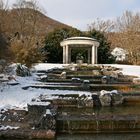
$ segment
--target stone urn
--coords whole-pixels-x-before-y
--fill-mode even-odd
[[[84,57],[79,53],[76,57],[76,63],[78,64],[82,64],[84,59]]]

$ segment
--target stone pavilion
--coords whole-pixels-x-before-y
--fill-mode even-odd
[[[88,64],[97,64],[98,50],[99,43],[96,39],[87,37],[73,37],[65,39],[59,44],[63,47],[63,64],[67,64],[71,63],[71,53],[72,51],[70,50],[77,48],[79,48],[86,49],[88,53]]]

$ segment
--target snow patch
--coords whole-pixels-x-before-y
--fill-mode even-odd
[[[0,130],[4,130],[4,131],[9,129],[10,130],[16,130],[20,128],[21,127],[15,127],[7,125],[7,126],[0,125]]]
[[[27,104],[32,106],[34,105],[41,106],[47,106],[51,103],[49,102],[31,102]]]
[[[38,63],[40,64],[36,64],[33,68],[34,69],[37,71],[43,71],[41,70],[46,71],[50,69],[59,68],[64,68],[62,67],[69,65],[67,64],[59,64],[45,63]]]

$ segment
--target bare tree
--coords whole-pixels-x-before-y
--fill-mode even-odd
[[[30,34],[35,35],[37,33],[36,28],[38,20],[37,21],[38,17],[38,13],[39,7],[37,6],[37,2],[34,0],[29,1],[21,0],[17,0],[16,4],[13,5],[13,8],[16,10],[13,10],[13,16],[12,20],[13,19],[15,24],[13,27],[13,28],[18,30],[16,31],[23,35],[27,34],[32,35]]]
[[[6,34],[8,26],[8,21],[7,23],[8,17],[8,0],[7,1],[1,0],[0,1],[0,59],[4,59],[6,60],[10,59],[9,56],[10,58],[10,54],[11,50],[10,52],[9,42],[7,38],[7,34]]]
[[[125,11],[122,16],[117,18],[116,27],[117,31],[122,32],[139,32],[140,30],[140,14],[139,12],[135,13],[134,13],[130,11]]]
[[[91,30],[93,30],[94,29],[105,33],[113,31],[114,27],[114,22],[110,20],[102,20],[98,18],[94,21],[93,22],[91,25],[88,25],[88,29]]]
[[[11,30],[15,31],[14,37],[12,38],[11,42],[11,46],[13,51],[15,55],[15,60],[18,62],[24,63],[28,65],[29,66],[34,62],[38,62],[39,60],[41,61],[44,56],[41,52],[43,41],[42,42],[42,37],[38,35],[38,25],[39,19],[38,21],[39,11],[38,13],[39,8],[35,0],[28,1],[22,0],[18,0],[16,4],[14,4],[14,9],[12,10],[13,14],[12,13],[13,18],[11,18],[15,21],[13,21],[14,25],[12,27],[13,29]]]
[[[7,18],[8,4],[8,0],[4,2],[4,0],[0,0],[0,32],[5,32],[6,31],[6,27],[7,25],[6,24]]]
[[[126,11],[122,16],[117,18],[116,25],[116,31],[118,31],[117,39],[118,38],[119,38],[118,43],[120,47],[121,45],[121,47],[126,49],[128,52],[129,62],[130,62],[134,64],[140,64],[140,41],[139,43],[140,35],[140,14],[139,12],[135,13],[134,13],[130,11]]]

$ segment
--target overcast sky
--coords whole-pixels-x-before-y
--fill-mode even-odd
[[[125,10],[138,11],[140,12],[140,0],[37,0],[41,8],[43,8],[46,12],[47,16],[51,17],[52,18],[61,22],[77,28],[81,30],[86,30],[88,26],[87,25],[92,23],[94,20],[98,18],[103,19],[114,19],[114,18],[122,15]],[[12,3],[17,0],[9,0],[10,2],[11,3]]]

